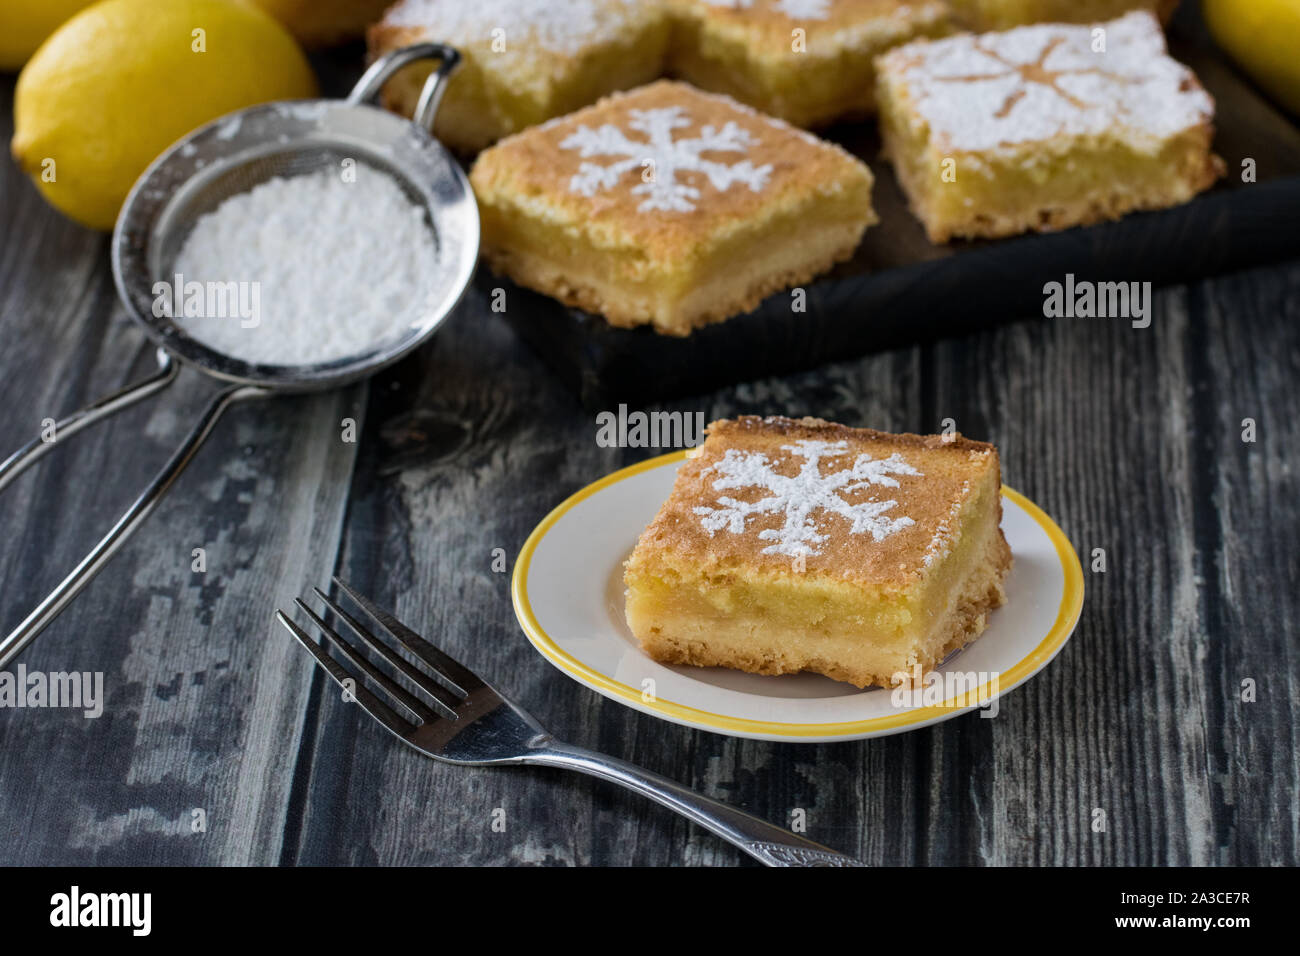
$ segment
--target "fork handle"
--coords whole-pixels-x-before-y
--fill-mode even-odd
[[[867,866],[857,859],[841,854],[791,832],[696,792],[668,778],[615,758],[553,740],[524,759],[525,763],[566,768],[614,782],[670,808],[741,849],[767,866],[778,867],[827,866],[858,867]]]

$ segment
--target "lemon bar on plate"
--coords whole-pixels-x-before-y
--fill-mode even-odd
[[[476,152],[504,136],[590,104],[606,94],[646,83],[662,74],[671,24],[663,4],[628,0],[398,0],[368,32],[369,47],[372,57],[418,41],[438,41],[456,47],[465,58],[450,82],[434,129],[439,139],[462,153]],[[412,115],[431,65],[418,63],[398,73],[384,90],[385,105],[408,116]]]
[[[612,95],[592,107],[510,137],[480,155],[469,175],[481,208],[483,254],[492,267],[518,283],[604,317],[615,326],[649,325],[666,334],[684,335],[701,325],[753,309],[766,295],[804,282],[852,255],[866,227],[877,220],[871,204],[872,175],[866,165],[838,147],[719,95],[707,94],[679,82],[660,81],[630,92]]]
[[[1188,68],[1169,57],[1157,18],[1147,12],[1135,12],[1099,25],[1046,24],[903,45],[877,59],[883,144],[913,211],[934,243],[957,237],[999,237],[1033,230],[1046,231],[1115,218],[1132,211],[1182,204],[1210,186],[1223,172],[1223,162],[1212,153],[1214,103]]]
[[[999,30],[1036,23],[1054,22],[1067,23],[1092,23],[1111,19],[1135,10],[1148,10],[1156,13],[1165,22],[1169,21],[1180,0],[948,0],[956,18],[963,26],[976,31]]]
[[[767,675],[811,671],[861,687],[911,681],[918,666],[923,674],[985,631],[988,613],[1005,601],[1003,582],[1012,557],[1001,529],[1000,459],[994,446],[955,436],[895,435],[810,419],[744,417],[712,423],[699,453],[682,464],[669,498],[641,536],[625,567],[626,621],[648,655],[663,663],[726,667]]]
[[[671,0],[676,21],[669,68],[676,75],[704,89],[728,94],[762,111],[805,128],[874,113],[874,56],[902,42],[922,36],[939,36],[951,31],[949,9],[938,0],[679,0]]]

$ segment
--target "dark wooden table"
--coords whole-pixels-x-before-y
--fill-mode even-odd
[[[1089,567],[1094,549],[1105,549],[1107,571],[1086,574],[1087,600],[1076,636],[1044,673],[1003,700],[997,720],[967,716],[901,736],[830,746],[741,741],[669,725],[594,695],[541,660],[518,630],[494,548],[513,556],[537,521],[565,496],[601,475],[652,453],[598,448],[595,424],[476,294],[424,352],[362,388],[237,408],[139,535],[20,660],[30,670],[104,672],[106,708],[97,720],[65,708],[0,710],[0,864],[743,864],[742,854],[664,810],[606,784],[559,772],[441,767],[401,746],[341,697],[270,617],[299,593],[339,573],[525,701],[559,736],[635,761],[777,822],[804,808],[810,837],[878,864],[1296,864],[1300,601],[1300,261],[1162,291],[1149,329],[1114,320],[1038,320],[737,387],[668,406],[718,417],[739,413],[807,414],[892,430],[937,431],[943,418],[1001,447],[1006,478],[1058,519]],[[153,353],[116,301],[105,240],[58,217],[7,160],[0,165],[1,454],[31,438],[42,422],[148,373]],[[2,628],[11,628],[72,565],[162,463],[213,385],[188,371],[168,396],[69,442],[2,496]],[[342,419],[364,423],[357,443],[342,441]],[[207,571],[192,572],[192,549],[206,549]],[[0,141],[10,137],[8,80]],[[1258,440],[1241,440],[1248,417]]]

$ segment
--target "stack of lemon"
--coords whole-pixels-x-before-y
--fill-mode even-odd
[[[96,229],[111,229],[126,193],[148,164],[172,143],[201,124],[234,110],[270,100],[314,97],[316,80],[299,46],[281,24],[254,4],[230,0],[106,0],[89,6],[69,0],[0,0],[7,8],[3,19],[15,28],[3,33],[5,63],[12,65],[61,12],[84,6],[40,44],[22,71],[16,89],[13,155],[50,203],[75,220]]]
[[[1300,115],[1300,0],[1203,0],[1203,14],[1215,39],[1258,83],[1282,105]]]

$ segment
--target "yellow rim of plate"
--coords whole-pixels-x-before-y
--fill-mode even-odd
[[[975,706],[975,701],[987,700],[992,682],[961,695],[966,704],[954,697],[944,703],[865,720],[816,724],[764,721],[719,714],[662,699],[643,701],[642,692],[586,665],[558,646],[537,620],[528,597],[526,580],[535,550],[548,531],[575,506],[606,487],[646,471],[680,461],[690,453],[689,449],[658,456],[612,473],[573,494],[554,509],[539,523],[519,551],[512,577],[512,597],[516,615],[529,640],[548,660],[572,677],[632,703],[636,709],[649,710],[704,729],[794,737],[818,737],[873,733],[924,723]],[[1080,615],[1084,594],[1082,568],[1072,544],[1054,521],[1029,499],[1003,484],[1002,495],[1022,508],[1047,534],[1056,549],[1063,573],[1063,593],[1055,623],[1040,643],[1007,671],[998,675],[998,695],[1005,694],[1045,665],[1059,650],[1072,633]]]

